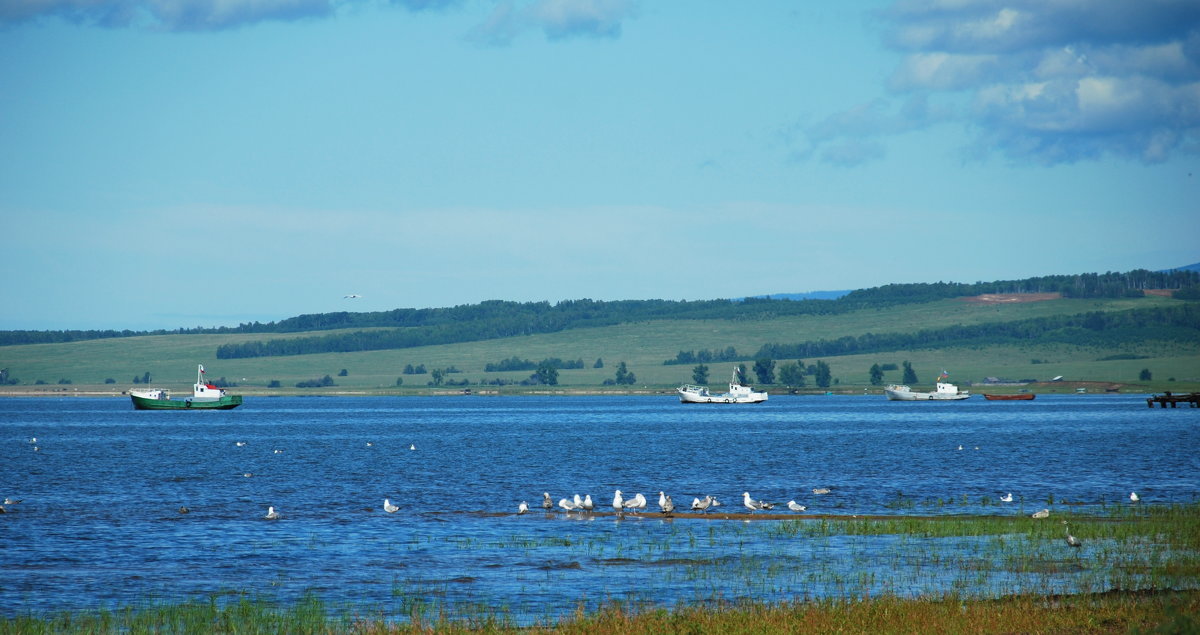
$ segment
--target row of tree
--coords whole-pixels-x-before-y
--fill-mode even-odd
[[[485,372],[497,372],[533,370],[545,366],[567,370],[585,368],[583,359],[565,361],[559,358],[548,358],[538,362],[520,358],[516,355],[497,363],[485,363]],[[603,368],[603,362],[598,358],[592,368]]]
[[[832,370],[827,363],[819,360],[807,367],[801,359],[794,362],[784,363],[778,366],[778,383],[791,388],[807,387],[807,376],[811,375],[817,387],[828,388],[833,384]],[[776,360],[768,358],[759,358],[754,361],[753,370],[759,384],[771,385],[776,384]],[[709,380],[709,366],[701,364],[692,368],[692,380],[698,384],[707,384]],[[737,364],[734,377],[744,383],[749,377],[745,364]]]
[[[276,322],[243,323],[235,327],[194,328],[148,331],[112,330],[0,331],[0,345],[65,342],[107,338],[170,334],[285,333],[384,327],[387,331],[358,331],[330,336],[261,341],[220,347],[219,359],[385,349],[480,340],[659,319],[764,319],[785,315],[838,314],[865,308],[877,308],[989,293],[1056,292],[1068,297],[1121,297],[1142,295],[1145,289],[1174,289],[1178,297],[1200,299],[1200,273],[1189,271],[1154,272],[1139,269],[1131,272],[1038,277],[1011,281],[965,283],[897,284],[852,292],[836,300],[747,298],[739,300],[673,301],[663,300],[594,301],[590,299],[525,303],[495,301],[445,308],[405,309],[377,312],[339,312],[301,315]]]
[[[1115,312],[1092,312],[1066,316],[1051,316],[1006,322],[956,326],[923,330],[913,333],[865,334],[857,337],[847,336],[833,340],[813,340],[789,344],[771,343],[761,346],[754,358],[782,358],[812,356],[832,356],[954,346],[977,346],[1022,343],[1036,340],[1040,343],[1053,342],[1085,346],[1104,344],[1131,344],[1150,340],[1192,343],[1200,342],[1200,305],[1190,304]]]

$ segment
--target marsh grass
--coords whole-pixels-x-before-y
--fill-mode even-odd
[[[334,616],[320,601],[310,597],[290,608],[280,609],[264,601],[245,599],[222,605],[213,600],[110,612],[65,614],[44,618],[24,617],[0,621],[0,633],[26,634],[91,633],[313,633],[627,633],[632,635],[671,632],[770,633],[827,632],[925,633],[934,632],[1193,633],[1200,630],[1200,591],[1143,593],[1114,592],[1071,596],[1022,595],[995,600],[974,600],[953,594],[932,598],[906,599],[891,595],[851,600],[829,599],[817,600],[797,599],[779,603],[731,602],[715,601],[669,609],[655,608],[636,603],[610,603],[593,612],[581,608],[563,620],[522,627],[517,625],[501,610],[480,606],[472,617],[452,618],[440,613],[415,615],[408,623],[395,623],[377,614],[345,612]]]

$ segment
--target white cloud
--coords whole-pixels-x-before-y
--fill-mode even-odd
[[[810,130],[808,155],[853,157],[853,153],[832,151],[836,143],[851,149],[855,144],[957,118],[979,136],[969,146],[982,156],[993,152],[1046,163],[1066,163],[1109,155],[1148,162],[1164,161],[1176,153],[1194,153],[1200,143],[1200,4],[1191,0],[1090,0],[900,0],[880,14],[886,28],[885,40],[905,55],[887,83],[892,95],[831,116]],[[914,94],[937,104],[966,96],[969,107],[943,109],[937,117],[903,108],[889,115],[897,98],[912,101]],[[872,114],[877,125],[865,127],[863,113]]]

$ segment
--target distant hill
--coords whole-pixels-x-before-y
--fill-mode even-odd
[[[1185,271],[1200,272],[1200,263],[1193,264],[1171,269],[1163,270],[1167,272],[1176,271]]]

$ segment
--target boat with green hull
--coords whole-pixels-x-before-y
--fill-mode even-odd
[[[141,410],[191,410],[212,409],[225,410],[234,408],[242,404],[242,395],[228,395],[224,389],[207,382],[203,365],[199,365],[197,380],[193,388],[193,394],[187,398],[173,399],[167,389],[154,389],[130,390],[129,392],[134,408]]]

